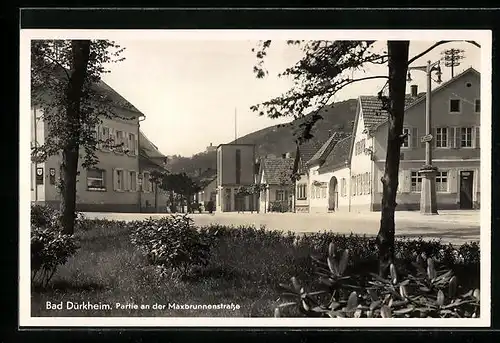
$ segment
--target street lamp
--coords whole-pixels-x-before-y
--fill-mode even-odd
[[[142,198],[141,200],[142,188],[143,176],[140,172],[138,175],[139,197],[139,213],[142,212]]]
[[[438,214],[437,210],[436,187],[436,180],[437,168],[432,165],[432,140],[434,139],[431,134],[431,93],[432,73],[435,72],[438,80],[433,80],[439,84],[442,82],[441,77],[442,74],[439,61],[432,63],[428,61],[426,66],[410,67],[408,69],[408,77],[407,81],[412,81],[410,71],[415,70],[426,72],[427,79],[426,102],[426,135],[421,138],[421,141],[426,143],[425,150],[425,164],[419,172],[422,176],[422,181],[420,205],[420,212],[424,214]]]

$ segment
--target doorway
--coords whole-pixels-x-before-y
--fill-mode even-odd
[[[460,174],[460,209],[473,209],[473,171],[461,171]]]

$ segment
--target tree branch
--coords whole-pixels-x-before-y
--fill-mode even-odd
[[[426,54],[434,49],[439,46],[445,44],[452,42],[458,42],[456,41],[448,40],[444,40],[436,43],[421,53],[415,56],[408,61],[408,65],[409,65]],[[474,45],[477,47],[481,48],[480,44],[474,41],[464,41],[466,42]]]

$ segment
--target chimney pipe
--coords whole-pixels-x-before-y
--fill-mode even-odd
[[[332,135],[332,131],[330,130],[328,130],[328,137],[331,137]]]
[[[417,97],[418,93],[418,86],[416,85],[411,85],[411,96],[413,97]]]

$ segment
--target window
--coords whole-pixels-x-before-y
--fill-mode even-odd
[[[368,173],[365,173],[365,192],[366,194],[370,194],[370,173],[366,172]]]
[[[305,184],[299,184],[297,187],[297,198],[298,200],[302,200],[307,199],[307,185]]]
[[[321,190],[321,196],[322,198],[326,198],[326,187],[322,187],[320,188]]]
[[[475,111],[476,113],[480,113],[480,99],[476,99],[474,105]]]
[[[461,141],[460,146],[465,148],[472,147],[472,128],[470,127],[464,127],[466,128],[461,128]]]
[[[436,147],[441,148],[446,148],[448,145],[448,129],[446,128],[436,128]]]
[[[87,189],[90,191],[106,191],[105,178],[105,171],[100,169],[94,169],[96,168],[87,170]]]
[[[124,140],[123,131],[116,131],[116,140],[115,144],[120,146],[118,146],[116,147],[116,151],[119,152],[123,152],[123,146]]]
[[[356,178],[357,177],[353,176],[351,178],[351,193],[354,197],[356,194]]]
[[[439,192],[448,192],[448,172],[444,171],[440,171],[442,172],[438,172],[436,176],[436,191]]]
[[[344,197],[346,196],[346,180],[347,179],[343,178],[341,180],[341,196]]]
[[[422,180],[422,176],[416,171],[412,171],[411,174],[411,192],[421,192]]]
[[[362,181],[361,176],[363,175],[359,174],[356,176],[357,180],[357,194],[362,194],[363,189],[362,188]]]
[[[276,190],[276,201],[285,201],[285,192],[282,190]]]
[[[363,154],[365,149],[365,139],[363,139],[357,142],[356,141],[355,148],[355,154],[358,155]]]
[[[403,135],[406,135],[402,144],[403,149],[404,148],[408,148],[409,146],[409,141],[410,129],[408,128],[403,128]]]
[[[124,174],[123,170],[116,170],[116,190],[121,191],[125,190],[124,189]]]
[[[460,113],[461,111],[461,103],[460,99],[450,99],[450,102],[449,107],[450,113]]]
[[[101,127],[101,139],[102,141],[101,146],[105,149],[109,149],[110,142],[108,141],[110,138],[110,129],[107,127]]]
[[[236,174],[235,179],[236,177],[236,184],[240,184],[241,178],[241,151],[240,149],[236,149],[235,154],[235,170]]]
[[[128,153],[132,155],[135,155],[136,151],[136,143],[135,136],[133,133],[129,133],[128,138],[128,147],[129,151]]]
[[[137,179],[137,175],[135,171],[129,171],[128,186],[128,190],[134,192],[137,190],[137,182],[136,184]]]

